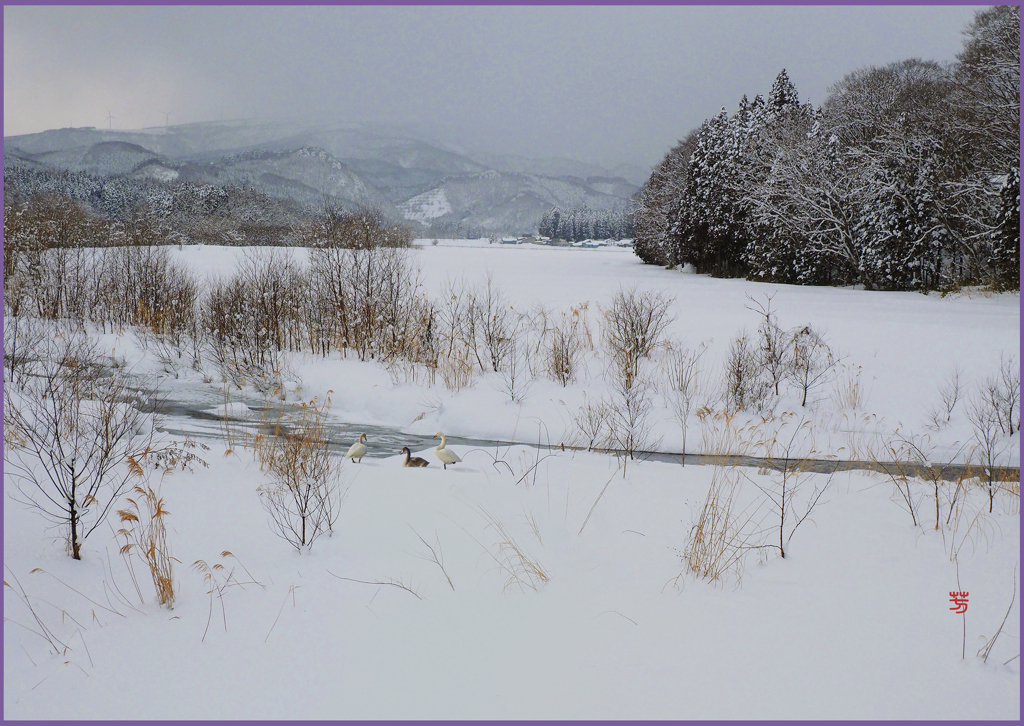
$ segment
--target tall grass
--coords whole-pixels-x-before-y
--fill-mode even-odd
[[[159,605],[172,609],[175,599],[173,572],[173,562],[181,562],[170,554],[165,518],[171,513],[166,509],[164,499],[148,480],[144,485],[136,485],[132,491],[134,497],[127,497],[128,506],[116,512],[123,527],[116,533],[127,541],[119,550],[122,555],[135,555],[142,559],[150,572]],[[143,476],[143,469],[135,459],[129,459],[129,465],[139,478]]]

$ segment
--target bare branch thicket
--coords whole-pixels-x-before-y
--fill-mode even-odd
[[[787,372],[791,366],[791,350],[787,343],[785,331],[779,326],[776,311],[772,309],[773,295],[764,294],[764,302],[756,300],[749,295],[746,296],[750,303],[746,308],[754,312],[761,318],[756,335],[756,342],[758,354],[758,362],[768,385],[772,388],[775,396],[779,396],[779,385],[786,377]]]
[[[330,398],[320,405],[315,399],[301,404],[289,424],[279,421],[273,437],[263,437],[256,451],[262,469],[271,476],[272,481],[258,489],[261,502],[270,516],[271,530],[297,549],[309,548],[320,535],[331,532],[340,513],[341,495],[339,490],[340,466],[330,459],[328,437],[325,425],[330,405]]]
[[[18,387],[23,387],[27,376],[31,375],[31,369],[35,362],[39,361],[44,341],[50,337],[54,328],[38,318],[12,315],[5,315],[3,330],[4,352],[4,380]]]
[[[384,231],[367,231],[361,222],[351,237],[328,238],[318,241],[310,250],[309,284],[311,292],[305,316],[313,352],[325,355],[333,348],[355,352],[360,360],[409,357],[421,284],[420,274],[403,245],[391,246]]]
[[[420,296],[414,301],[410,317],[412,322],[413,330],[407,357],[416,365],[421,365],[425,368],[428,385],[433,386],[436,382],[436,375],[439,367],[440,349],[441,341],[438,335],[435,304],[424,296]]]
[[[604,448],[612,437],[611,424],[611,409],[609,403],[600,397],[595,401],[588,399],[584,391],[584,403],[574,417],[574,423],[580,437],[580,445],[586,445],[588,451]]]
[[[269,343],[269,338],[264,331],[255,327],[253,317],[248,314],[249,301],[256,293],[242,276],[237,273],[229,279],[214,278],[210,281],[208,294],[205,299],[202,312],[204,328],[208,331],[207,344],[209,348],[208,355],[219,372],[222,381],[240,388],[250,382],[268,377],[275,367],[276,357]]]
[[[745,330],[741,335],[733,339],[726,359],[723,384],[723,395],[726,413],[733,414],[743,410],[754,410],[761,411],[770,408],[770,387],[759,364],[759,354],[757,349],[753,347]]]
[[[936,432],[949,424],[952,412],[957,404],[963,397],[963,370],[957,365],[950,374],[938,387],[939,405],[928,409],[927,413],[929,422],[928,427]]]
[[[510,401],[521,404],[527,396],[532,382],[528,375],[529,363],[529,343],[526,339],[526,329],[528,322],[525,316],[514,313],[514,322],[509,323],[508,334],[508,343],[504,350],[504,361],[499,371],[501,392],[508,396]]]
[[[613,297],[610,306],[603,311],[603,336],[606,349],[618,368],[626,364],[639,365],[640,359],[649,358],[674,318],[670,313],[675,300],[658,291],[640,290],[634,287],[629,289],[619,288]]]
[[[236,273],[245,281],[247,289],[252,293],[248,310],[259,346],[277,352],[302,350],[306,337],[302,327],[302,307],[307,297],[305,289],[309,282],[309,273],[289,251],[274,247],[258,247],[247,250],[238,264]]]
[[[993,511],[994,500],[998,487],[995,470],[1006,450],[1006,445],[1002,438],[1003,424],[998,406],[998,399],[993,399],[990,387],[980,387],[976,394],[969,399],[966,415],[973,430],[974,451],[975,459],[983,472],[983,481],[989,497],[989,513]]]
[[[474,310],[476,303],[475,291],[467,288],[465,282],[448,279],[435,306],[439,344],[438,369],[448,390],[456,391],[468,386],[472,381],[477,359]]]
[[[701,360],[707,349],[706,344],[702,343],[697,349],[691,350],[685,347],[671,349],[663,362],[667,386],[669,402],[675,418],[680,424],[682,437],[681,446],[682,457],[681,463],[685,464],[687,426],[691,415],[698,403],[707,393],[708,383],[701,367]]]
[[[585,318],[586,306],[582,305],[560,313],[556,321],[548,329],[547,359],[546,366],[549,377],[565,387],[577,379],[582,356],[585,350],[589,334]]]
[[[914,467],[918,473],[915,477],[928,485],[932,492],[935,510],[935,522],[934,529],[939,530],[941,523],[941,494],[947,491],[948,512],[945,522],[948,524],[958,500],[964,490],[968,471],[967,467],[961,467],[955,480],[952,493],[948,493],[948,475],[953,464],[941,464],[935,462],[935,449],[927,435],[918,436],[911,434],[907,435],[899,434],[895,440],[896,448],[890,443],[890,450],[897,452],[895,466],[900,474],[909,480],[908,467]],[[962,444],[951,456],[943,457],[955,462],[967,450],[967,462],[973,457],[973,449],[967,449],[967,444]]]
[[[67,332],[50,341],[51,349],[43,352],[37,375],[26,381],[22,391],[7,390],[4,398],[5,462],[21,501],[64,530],[69,552],[74,559],[81,559],[81,543],[98,527],[138,474],[128,464],[130,460],[139,461],[154,448],[155,425],[138,407],[147,394],[132,391],[126,371],[116,368],[104,370],[102,357],[84,333]]]
[[[524,336],[526,343],[526,360],[530,376],[536,378],[547,375],[547,369],[548,359],[546,347],[549,336],[554,314],[541,304],[536,304],[523,318],[525,324],[524,331]]]
[[[634,459],[636,452],[647,451],[661,441],[652,441],[652,423],[649,418],[652,408],[650,378],[639,362],[633,360],[631,351],[622,351],[621,357],[611,360],[611,379],[612,397],[607,406],[609,417],[609,429],[608,446],[617,450],[623,457],[623,476],[626,476],[626,460]]]
[[[494,372],[499,372],[505,369],[516,345],[515,337],[518,332],[520,324],[519,316],[508,302],[504,293],[495,282],[492,275],[488,272],[485,285],[477,300],[477,304],[474,309],[478,319],[477,328],[481,334],[483,348],[486,352],[488,367]]]
[[[809,392],[824,384],[831,379],[840,360],[829,346],[823,335],[808,325],[795,331],[790,335],[789,342],[791,365],[788,372],[788,378],[802,394],[801,407],[806,406]]]
[[[1015,356],[1011,355],[1005,359],[1001,353],[1000,358],[998,410],[1000,414],[1001,428],[1005,434],[1012,435],[1015,431],[1020,432],[1020,369],[1016,362]],[[1001,426],[1005,422],[1005,429]],[[1016,424],[1013,422],[1016,416]]]
[[[876,452],[872,452],[872,461],[877,471],[882,472],[893,484],[895,489],[896,503],[907,510],[915,527],[922,523],[918,514],[920,502],[911,485],[920,480],[914,472],[921,462],[923,455],[920,442],[915,440],[913,436],[907,437],[898,432],[895,436],[888,438],[884,443],[884,450],[887,461],[879,459]]]

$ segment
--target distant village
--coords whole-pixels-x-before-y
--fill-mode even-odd
[[[555,238],[539,235],[532,236],[521,236],[493,237],[488,240],[492,244],[506,244],[510,245],[527,244],[554,246],[586,248],[594,248],[608,246],[632,247],[632,239],[618,240],[603,239],[599,240],[590,239],[575,241],[570,241],[560,238]]]

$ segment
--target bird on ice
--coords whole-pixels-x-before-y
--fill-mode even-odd
[[[411,450],[407,447],[403,447],[401,452],[405,454],[405,458],[402,465],[404,467],[425,467],[429,465],[428,461],[420,457],[411,457]]]
[[[441,444],[434,449],[437,458],[443,463],[445,470],[449,464],[454,464],[462,461],[454,452],[446,448],[446,440],[444,434],[439,431],[434,437],[439,437],[442,439]]]
[[[350,447],[345,457],[347,459],[351,459],[354,463],[358,463],[367,452],[367,448],[365,444],[366,438],[366,434],[360,434],[359,440]]]

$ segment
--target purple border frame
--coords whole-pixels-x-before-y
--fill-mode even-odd
[[[535,6],[557,5],[568,6],[617,6],[626,5],[649,6],[718,5],[744,6],[763,5],[797,6],[846,5],[871,6],[931,6],[952,5],[984,7],[999,3],[959,2],[952,0],[929,1],[925,0],[905,0],[899,3],[874,0],[847,3],[831,2],[808,2],[801,0],[777,3],[749,2],[742,0],[719,0],[713,3],[681,2],[670,0],[648,0],[636,3],[617,2],[610,0],[583,1],[579,0],[562,0],[558,2],[546,2],[542,0],[520,0],[508,3],[475,2],[471,0],[450,0],[440,3],[399,0],[380,4],[403,6],[430,5],[469,6],[484,5]],[[31,2],[8,2],[4,6],[122,5],[129,6],[170,4],[153,2],[83,2],[79,0],[35,0]],[[222,0],[215,3],[189,1],[172,4],[182,6],[220,5],[224,6],[281,5],[273,2],[245,2],[241,0]],[[651,726],[684,723],[726,725],[752,723],[747,721],[643,721]],[[306,0],[297,4],[313,6],[370,5],[378,3],[334,2],[327,0]],[[60,724],[105,724],[105,721],[9,721],[5,723]],[[422,723],[418,721],[341,721],[337,723],[360,724],[372,724],[376,726]],[[501,723],[540,725],[570,723],[599,723],[584,721],[570,722],[564,721],[544,720],[540,721],[506,721]],[[220,721],[166,721],[162,723],[201,724],[216,724]],[[899,723],[903,721],[847,721],[847,723],[878,724]],[[288,724],[296,722],[282,721],[261,721],[262,724]],[[789,721],[762,721],[753,723],[776,724],[794,723]],[[495,721],[459,721],[466,724],[487,724]],[[802,724],[825,724],[831,721],[801,721]],[[0,134],[0,160],[3,160],[3,138]],[[987,723],[1019,723],[1019,721],[991,721]],[[120,721],[120,723],[152,723],[147,721]],[[4,512],[5,500],[0,503],[0,516]],[[944,723],[975,723],[971,721],[949,721]],[[0,295],[3,291],[3,280],[0,274]],[[0,420],[0,438],[3,434],[3,424]],[[1018,360],[1024,359],[1023,346]],[[609,723],[630,723],[630,721],[613,721]],[[1019,1],[1004,4],[1021,5]],[[916,723],[941,723],[937,722],[920,721]],[[0,396],[4,386],[0,381]],[[4,524],[0,519],[0,534]],[[0,333],[4,327],[0,320]],[[0,541],[0,551],[4,547]]]

